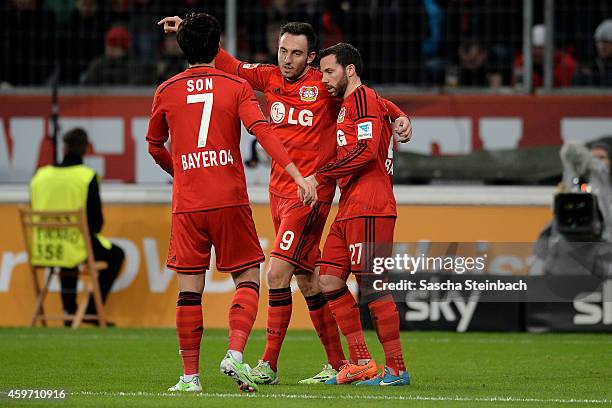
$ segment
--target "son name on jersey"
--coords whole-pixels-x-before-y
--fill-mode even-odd
[[[213,89],[213,78],[199,78],[195,80],[191,79],[187,81],[187,92],[202,91],[208,91]]]

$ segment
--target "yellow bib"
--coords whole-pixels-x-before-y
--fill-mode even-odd
[[[52,211],[73,211],[82,208],[86,208],[89,184],[96,175],[92,169],[83,165],[65,167],[45,166],[37,171],[31,181],[31,205],[33,210]],[[64,229],[34,229],[32,238],[31,261],[33,265],[65,267],[69,268],[74,267],[85,261],[87,257],[87,250],[81,233],[75,228],[66,228]],[[110,248],[110,242],[98,234],[99,240],[103,247]]]

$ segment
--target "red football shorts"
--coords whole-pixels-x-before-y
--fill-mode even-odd
[[[320,257],[320,251],[319,246],[326,221],[331,207],[329,203],[318,202],[312,207],[306,206],[298,199],[289,199],[270,194],[270,205],[276,236],[271,256],[289,262],[297,268],[304,271],[313,272],[316,262]]]
[[[320,268],[319,274],[335,276],[346,281],[351,273],[359,275],[364,273],[371,274],[372,270],[373,259],[377,257],[388,257],[392,255],[392,250],[396,217],[360,217],[340,221],[334,220],[324,245],[322,257],[317,263]]]
[[[172,214],[171,236],[167,261],[167,267],[180,273],[202,273],[210,268],[211,245],[215,247],[216,266],[217,271],[227,273],[238,272],[257,266],[265,260],[254,225],[250,206],[242,205],[203,211]]]

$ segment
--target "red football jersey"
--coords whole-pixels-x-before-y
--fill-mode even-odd
[[[311,67],[297,80],[293,82],[284,78],[276,65],[244,63],[234,58],[222,49],[215,59],[215,66],[223,71],[237,75],[247,80],[253,88],[265,94],[270,112],[270,123],[274,132],[278,135],[293,161],[304,176],[312,174],[322,165],[334,159],[336,154],[335,139],[335,122],[342,100],[338,98],[332,98],[321,81],[323,75],[318,69]],[[277,196],[288,198],[296,198],[296,186],[277,161],[272,161],[269,191]],[[331,202],[335,193],[335,183],[319,186],[318,192],[319,200],[325,202]]]
[[[245,80],[210,67],[193,67],[169,79],[158,87],[155,93],[147,137],[150,152],[159,165],[174,176],[172,206],[173,214],[249,204],[242,158],[240,152],[240,119],[250,133],[254,133],[263,146],[279,164],[282,169],[291,162],[286,151],[271,130],[262,113],[251,87]],[[171,133],[171,158],[164,146]],[[297,195],[297,186],[292,184],[293,197]]]
[[[331,179],[338,179],[341,195],[337,220],[341,220],[365,216],[396,216],[396,206],[391,177],[393,170],[393,155],[392,130],[386,105],[372,89],[362,85],[345,98],[337,118],[336,138],[337,142],[337,159],[318,170],[315,176],[320,183],[327,182]]]

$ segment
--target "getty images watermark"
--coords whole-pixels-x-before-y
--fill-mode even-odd
[[[528,291],[530,270],[533,256],[533,243],[491,243],[483,241],[469,242],[421,242],[385,244],[364,244],[362,253],[356,252],[353,258],[361,268],[360,288],[366,292],[391,292],[401,298],[408,293],[448,294],[477,291],[490,294],[493,301],[503,301],[510,295],[517,298]]]
[[[426,256],[422,254],[418,256],[413,256],[406,254],[396,254],[395,256],[385,257],[374,257],[372,263],[372,272],[382,277],[386,272],[405,273],[414,275],[418,272],[433,272],[441,274],[453,273],[459,275],[482,274],[486,267],[487,255],[477,256]],[[373,279],[372,286],[375,291],[404,291],[408,290],[447,291],[477,290],[482,291],[527,291],[527,284],[523,279],[515,282],[506,282],[500,279],[492,280],[487,279],[483,281],[470,278],[459,281],[448,279],[444,280],[439,279],[433,280],[425,278],[421,279],[402,279],[392,282],[382,279]]]
[[[431,242],[422,241],[410,243],[364,244],[351,249],[351,269],[357,276],[361,295],[366,302],[377,292],[390,292],[397,302],[411,302],[416,298],[436,302],[466,299],[478,297],[479,302],[532,302],[536,303],[598,302],[612,294],[612,247],[608,244],[581,242],[567,248],[559,262],[551,263],[550,254],[542,253],[534,243],[472,242]]]
[[[351,250],[351,268],[357,279],[360,303],[365,305],[384,294],[390,294],[398,306],[413,314],[437,316],[441,313],[448,317],[474,307],[475,303],[521,303],[531,305],[538,303],[570,305],[586,315],[592,312],[591,320],[595,321],[598,313],[603,317],[603,322],[612,321],[612,249],[609,244],[582,242],[569,247],[562,253],[565,257],[552,264],[550,254],[540,252],[540,248],[532,242],[434,242],[421,241],[409,243],[366,244]]]

